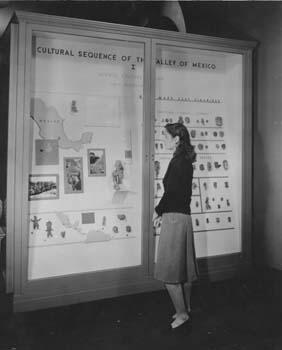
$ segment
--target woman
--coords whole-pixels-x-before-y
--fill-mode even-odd
[[[189,320],[191,288],[192,282],[198,278],[198,270],[196,261],[194,243],[192,223],[190,213],[190,205],[192,190],[193,168],[192,164],[196,159],[196,155],[193,147],[190,142],[190,137],[188,131],[184,125],[180,123],[174,123],[172,124],[166,124],[164,133],[166,149],[174,151],[173,156],[169,164],[163,180],[164,189],[164,193],[159,203],[156,207],[153,217],[153,223],[155,227],[161,226],[160,236],[155,273],[155,278],[164,282],[177,313],[173,316],[174,320],[171,324],[172,329],[180,326]]]

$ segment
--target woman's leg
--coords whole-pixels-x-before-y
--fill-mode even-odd
[[[171,325],[173,329],[179,326],[189,319],[189,317],[186,310],[184,296],[181,284],[166,284],[166,287],[171,298],[174,306],[176,310],[176,316],[175,320],[174,320]]]
[[[186,308],[186,312],[189,314],[191,311],[191,294],[192,284],[187,282],[182,285],[184,297],[185,306]],[[177,313],[175,313],[172,317],[174,320],[177,316]]]
[[[183,286],[184,292],[184,296],[185,300],[186,308],[188,312],[188,314],[191,310],[191,294],[192,284],[188,282],[186,282],[186,284],[185,282]]]

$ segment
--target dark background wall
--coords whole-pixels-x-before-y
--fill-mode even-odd
[[[254,150],[254,164],[248,164],[253,167],[254,211],[253,246],[254,260],[257,265],[265,265],[282,270],[282,208],[282,117],[281,113],[282,107],[282,3],[269,1],[223,2],[186,1],[180,3],[183,11],[188,32],[197,34],[258,41],[258,47],[255,54],[254,75]],[[159,12],[162,2],[102,1],[28,1],[1,1],[0,7],[8,6],[11,8],[101,21],[142,26],[147,18],[147,26],[165,28],[167,24],[159,20]]]

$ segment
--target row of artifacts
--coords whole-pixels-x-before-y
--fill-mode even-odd
[[[205,213],[191,214],[192,222],[193,226],[193,230],[195,233],[200,232],[212,231],[225,230],[230,230],[234,229],[235,225],[234,221],[233,214],[232,212],[221,212],[217,213]],[[160,227],[158,227],[156,231],[156,235],[160,235]]]
[[[30,214],[29,221],[29,246],[52,245],[56,244],[77,243],[88,243],[109,241],[113,239],[134,238],[133,219],[133,215],[128,210],[126,213],[117,211],[107,212],[98,210],[100,211],[74,212],[62,212]]]
[[[192,213],[210,212],[217,211],[228,211],[232,210],[232,203],[230,194],[231,194],[229,182],[227,178],[222,178],[204,179],[194,178],[192,185],[192,194],[190,207]],[[164,193],[163,184],[161,180],[155,180],[155,189],[154,189],[156,204],[163,194]]]
[[[226,151],[226,143],[223,141],[213,141],[209,140],[209,141],[202,140],[200,141],[192,141],[192,145],[195,147],[195,151],[198,153],[222,153]],[[160,140],[155,140],[155,154],[165,154],[169,152],[165,149],[165,145],[164,141]]]
[[[234,227],[234,222],[233,213],[231,212],[221,212],[217,213],[208,213],[196,214],[192,215],[193,227],[194,232],[203,231],[219,230],[228,229],[233,229]]]
[[[217,196],[204,196],[206,197],[198,196],[192,196],[190,205],[191,213],[194,214],[200,213],[215,212],[232,211],[232,203],[230,197],[224,197],[223,195],[219,197]],[[155,198],[155,207],[158,203],[160,198]]]
[[[193,163],[194,173],[194,177],[227,177],[229,168],[229,162],[226,158],[226,155],[222,154],[212,155],[205,155],[197,154],[197,162]],[[158,155],[155,158],[154,165],[155,179],[162,179],[164,176],[171,158],[167,156],[163,155]]]
[[[207,114],[203,115],[179,115],[179,113],[169,113],[159,112],[156,117],[155,120],[155,125],[158,126],[163,126],[168,123],[176,123],[176,122],[184,124],[185,126],[189,128],[206,127],[214,127],[219,128],[223,127],[223,120],[222,116],[211,116]]]
[[[34,200],[59,199],[59,174],[31,174],[29,177],[29,200]],[[64,194],[84,193],[84,184],[83,157],[64,157]],[[106,176],[106,156],[105,149],[87,149],[88,176]],[[125,166],[124,162],[120,160],[116,160],[113,166],[112,173],[111,173],[113,184],[113,189],[117,191],[122,189],[125,172]],[[36,165],[57,165],[56,154],[54,157],[54,151],[46,151],[52,142],[47,146],[48,142],[53,140],[39,140],[44,142],[44,147],[40,149],[42,153],[41,158],[37,158]],[[43,161],[42,157],[44,157],[44,161]]]
[[[203,196],[208,196],[206,195],[212,196],[225,197],[229,195],[230,191],[230,183],[228,178],[198,178],[194,177],[192,183],[192,196],[196,196],[201,194]],[[162,180],[155,180],[155,198],[161,198],[164,192]]]

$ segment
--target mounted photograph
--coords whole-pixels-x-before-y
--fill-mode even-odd
[[[64,158],[64,189],[66,194],[79,193],[83,193],[83,166],[82,157],[68,157]]]
[[[58,174],[53,174],[47,175],[39,174],[37,175],[30,175],[29,178],[29,200],[39,200],[58,199],[59,197],[59,178]]]
[[[88,154],[87,152],[88,158],[88,176],[106,176],[106,166],[105,149],[88,149]]]

